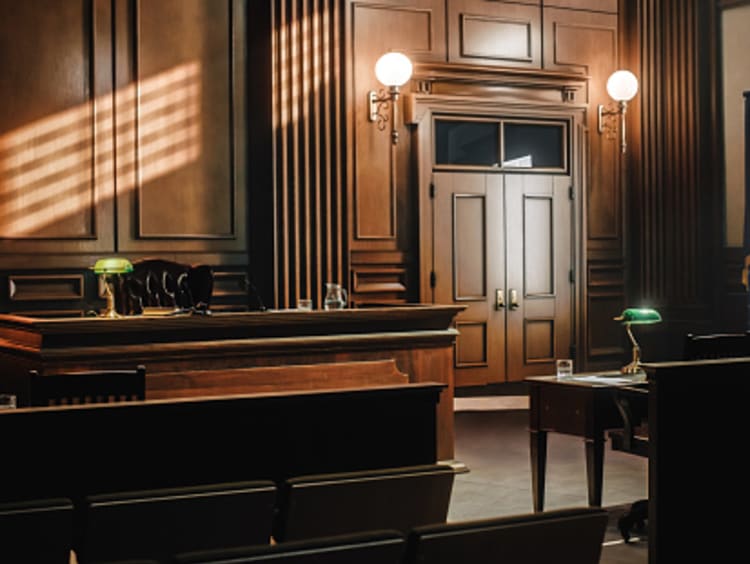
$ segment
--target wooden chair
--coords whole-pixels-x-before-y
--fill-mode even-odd
[[[354,533],[370,530],[396,530],[405,533],[415,526],[446,521],[455,472],[450,466],[434,464],[422,466],[296,477],[285,482],[281,490],[278,519],[274,531],[274,537],[278,542]]]
[[[270,543],[276,493],[275,483],[269,481],[253,481],[222,484],[96,495],[85,498],[82,509],[82,535],[76,550],[80,563],[134,559],[150,559],[163,560],[178,553]]]
[[[36,406],[67,405],[76,404],[145,400],[145,368],[142,364],[132,370],[97,370],[46,375],[41,375],[35,370],[29,371],[29,395],[31,405]]]
[[[613,390],[613,398],[623,420],[623,428],[609,431],[612,449],[648,458],[649,443],[648,430],[648,389],[645,384],[617,388]],[[645,530],[645,521],[648,516],[648,500],[644,499],[634,502],[626,512],[618,518],[618,528],[625,542],[630,542],[630,532],[635,526],[639,530]]]
[[[372,531],[350,535],[318,538],[261,547],[253,547],[191,553],[176,555],[174,561],[178,564],[249,564],[264,562],[284,564],[402,564],[406,545],[403,535],[395,531]]]
[[[30,562],[68,564],[73,543],[73,504],[69,499],[61,498],[5,503],[0,504],[0,559],[4,562]]]
[[[592,507],[586,508],[549,511],[523,515],[419,527],[415,528],[409,536],[405,564],[454,564],[464,562],[474,564],[495,564],[501,562],[515,563],[554,564],[565,562],[580,564],[597,564],[600,558],[603,539],[608,520],[607,510]]]

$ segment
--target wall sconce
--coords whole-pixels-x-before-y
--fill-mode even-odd
[[[379,58],[375,66],[375,73],[378,80],[389,89],[387,93],[383,88],[378,92],[372,91],[368,92],[369,121],[376,122],[379,130],[384,131],[387,121],[391,120],[391,137],[393,145],[398,143],[398,132],[396,128],[397,102],[399,95],[399,87],[406,83],[410,79],[413,67],[411,62],[407,56],[398,52],[389,52]],[[388,110],[390,106],[392,116],[380,112]]]
[[[623,154],[626,153],[626,145],[625,116],[628,102],[635,96],[638,90],[638,81],[634,74],[626,70],[618,70],[611,75],[607,81],[606,88],[609,94],[618,104],[617,109],[605,109],[605,105],[598,105],[598,132],[601,134],[606,132],[609,137],[614,138],[617,128],[616,116],[620,115],[621,149]]]

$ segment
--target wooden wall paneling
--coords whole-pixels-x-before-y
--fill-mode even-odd
[[[528,5],[502,2],[489,2],[485,0],[447,0],[448,36],[448,61],[475,64],[526,67],[541,67],[541,10],[539,0]]]
[[[581,171],[585,184],[586,196],[581,210],[584,247],[580,267],[587,276],[580,289],[583,307],[579,332],[580,353],[577,365],[581,368],[598,365],[612,360],[613,349],[610,343],[621,338],[620,329],[611,319],[620,313],[622,300],[602,300],[591,274],[611,263],[624,264],[625,243],[624,226],[623,189],[618,137],[598,133],[596,108],[600,104],[611,107],[612,102],[606,91],[606,82],[610,74],[618,69],[618,15],[608,13],[545,7],[543,12],[544,26],[544,68],[577,72],[590,77],[584,96],[588,104],[585,126],[585,159]],[[620,279],[618,287],[625,288],[625,269],[616,272]]]
[[[117,163],[117,214],[118,250],[122,252],[244,252],[247,247],[245,199],[246,123],[245,96],[245,2],[238,0],[189,0],[154,2],[116,0],[115,34]]]
[[[346,67],[350,72],[347,80],[348,130],[352,140],[347,151],[349,176],[348,193],[348,224],[350,253],[356,253],[362,266],[367,262],[377,266],[380,252],[398,252],[406,256],[414,256],[413,247],[416,235],[417,199],[411,184],[413,180],[411,150],[412,139],[402,121],[404,100],[411,87],[405,86],[398,104],[396,127],[400,135],[398,145],[392,145],[389,132],[391,124],[390,117],[382,131],[369,120],[366,98],[369,91],[382,92],[382,86],[374,76],[374,64],[381,55],[390,50],[404,51],[413,61],[446,61],[446,37],[445,2],[441,0],[411,0],[359,1],[349,0],[347,4],[347,56]],[[417,281],[414,264],[400,263],[392,266],[407,271],[406,280]],[[406,293],[407,299],[415,299],[417,288],[408,287]],[[390,114],[390,108],[384,108],[384,113]],[[368,251],[373,253],[368,260]]]
[[[611,261],[605,258],[589,257],[587,280],[586,316],[589,329],[582,344],[585,348],[588,369],[611,368],[623,359],[625,352],[624,330],[612,318],[619,314],[627,305],[625,298],[625,281],[623,277],[624,263],[620,260]]]
[[[351,255],[351,300],[354,307],[375,304],[396,304],[411,301],[411,288],[408,271],[405,265],[411,264],[410,256],[397,251],[365,252],[354,251]]]
[[[64,275],[60,274],[48,275],[43,274],[35,275],[17,275],[9,274],[8,279],[8,296],[11,301],[25,301],[40,300],[44,301],[63,300],[81,300],[84,296],[84,276],[77,274]]]
[[[598,12],[618,13],[618,0],[542,0],[545,6],[583,10]]]
[[[113,155],[112,115],[111,6],[106,0],[58,2],[54,0],[30,0],[26,2],[3,2],[0,6],[0,35],[3,39],[0,60],[3,76],[0,92],[3,111],[0,115],[0,252],[20,255],[47,253],[51,264],[68,267],[76,258],[62,258],[61,253],[90,252],[112,252],[114,240],[111,228]],[[4,262],[8,266],[16,261],[8,255]]]
[[[390,119],[385,130],[380,130],[375,123],[370,122],[366,98],[368,91],[382,89],[374,74],[374,64],[380,56],[391,49],[403,51],[414,60],[445,58],[445,33],[444,4],[433,0],[414,0],[407,2],[352,2],[351,7],[351,39],[353,90],[351,99],[355,145],[352,200],[353,214],[352,249],[367,248],[367,242],[379,242],[369,247],[393,249],[398,248],[398,238],[407,236],[399,231],[399,219],[397,215],[398,191],[404,190],[403,183],[408,181],[399,154],[408,154],[409,136],[402,134],[398,146],[393,147],[389,133]],[[395,127],[403,131],[403,122],[400,114]]]
[[[342,22],[342,4],[334,0],[276,0],[273,12],[273,114],[275,235],[276,307],[294,307],[298,298],[312,298],[314,307],[321,307],[327,281],[346,284],[347,263],[345,253],[345,130],[342,64],[344,53],[341,30]]]
[[[717,81],[704,80],[716,70],[710,52],[715,54],[714,17],[712,3],[642,0],[630,16],[635,19],[635,29],[641,38],[636,60],[641,78],[639,114],[640,120],[640,137],[635,137],[629,171],[633,187],[632,212],[630,219],[632,250],[631,267],[633,272],[631,298],[634,302],[649,303],[661,308],[665,322],[661,339],[669,345],[657,348],[661,359],[680,357],[683,334],[711,319],[715,295],[713,288],[720,283],[722,234],[717,212],[721,186],[714,161],[716,130],[715,85],[703,84]]]

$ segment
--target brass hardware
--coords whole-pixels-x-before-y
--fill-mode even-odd
[[[504,297],[502,289],[496,289],[496,293],[495,310],[499,310],[505,307]]]
[[[511,288],[510,293],[510,303],[509,308],[512,310],[516,309],[519,307],[518,298],[518,294],[517,290]]]

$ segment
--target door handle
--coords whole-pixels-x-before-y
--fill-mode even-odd
[[[502,289],[496,289],[495,304],[495,308],[496,310],[500,310],[505,307],[504,295]]]
[[[518,294],[517,290],[511,288],[510,293],[510,300],[509,309],[514,310],[518,308],[519,307],[518,298]]]

